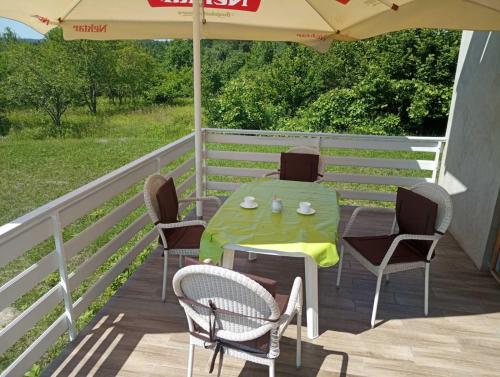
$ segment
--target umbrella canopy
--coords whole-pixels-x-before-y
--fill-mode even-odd
[[[500,1],[496,0],[299,0],[204,0],[203,9],[205,21],[201,29],[201,38],[216,39],[294,41],[322,49],[327,48],[331,39],[349,40],[363,39],[387,32],[411,28],[435,28],[485,30],[500,30]],[[0,5],[0,16],[20,21],[43,33],[59,25],[63,28],[65,39],[93,39],[98,40],[131,39],[191,38],[193,34],[192,25],[192,0],[1,0]]]
[[[23,22],[44,34],[58,26],[62,28],[65,39],[90,39],[95,40],[189,38],[193,39],[196,180],[196,197],[202,196],[202,185],[201,82],[200,39],[210,39],[288,41],[303,43],[325,51],[332,40],[353,40],[367,38],[388,32],[412,28],[431,28],[489,30],[500,30],[500,0],[193,0],[120,0],[0,0],[0,16]],[[201,202],[197,202],[197,216],[202,214]]]

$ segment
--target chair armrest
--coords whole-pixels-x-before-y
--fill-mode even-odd
[[[174,223],[169,223],[167,224],[163,223],[159,223],[155,225],[160,229],[169,229],[185,227],[192,226],[201,226],[206,227],[206,222],[201,220],[190,220],[188,221],[182,221]]]
[[[261,177],[269,177],[274,175],[278,175],[280,173],[277,169],[276,171],[273,171],[265,174]]]
[[[301,277],[296,277],[293,284],[290,295],[287,307],[285,311],[278,322],[278,333],[280,337],[284,331],[295,315],[296,313],[300,313],[302,309],[303,303],[303,283]]]
[[[186,202],[205,201],[215,201],[219,206],[222,205],[222,201],[218,197],[214,196],[210,196],[206,197],[190,198],[182,199],[181,199],[177,202],[182,203]]]
[[[430,241],[434,241],[430,248],[429,252],[428,257],[429,258],[433,251],[434,247],[437,242],[442,236],[438,234],[432,235],[423,235],[405,234],[401,234],[396,237],[393,241],[382,261],[380,265],[383,270],[385,268],[396,249],[399,243],[406,240],[415,240]]]
[[[353,212],[350,219],[349,220],[343,233],[343,237],[348,236],[349,233],[356,220],[357,216],[362,212],[367,212],[386,213],[390,213],[395,214],[395,209],[391,208],[369,207],[357,207]]]

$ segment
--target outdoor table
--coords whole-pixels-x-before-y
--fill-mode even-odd
[[[222,261],[222,266],[233,269],[234,251],[241,251],[254,253],[304,258],[305,270],[307,333],[310,339],[318,337],[318,267],[327,267],[335,265],[339,259],[336,248],[337,235],[340,214],[337,194],[335,190],[317,183],[276,180],[270,181],[258,181],[242,185],[231,195],[210,221],[202,236],[200,251],[200,260],[209,258],[216,262]],[[312,215],[302,215],[296,212],[300,201],[309,201],[317,212]],[[245,196],[254,196],[259,206],[254,209],[241,209],[240,204]],[[282,199],[283,208],[281,213],[271,213],[271,203],[274,195]]]

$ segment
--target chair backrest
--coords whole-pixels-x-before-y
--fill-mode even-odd
[[[180,269],[173,278],[173,288],[177,297],[183,297],[202,305],[209,306],[209,301],[213,302],[217,308],[240,315],[233,315],[229,313],[217,313],[217,331],[216,335],[220,338],[232,341],[244,341],[256,339],[265,334],[276,327],[276,323],[271,321],[278,319],[280,315],[279,306],[269,292],[255,281],[241,274],[231,270],[211,265],[193,265]],[[188,318],[193,321],[205,331],[209,331],[210,311],[204,307],[188,304],[184,301],[180,300]]]
[[[311,154],[318,155],[319,157],[318,170],[318,174],[322,176],[324,175],[325,169],[325,165],[326,165],[324,157],[322,157],[319,150],[311,147],[305,146],[296,146],[291,148],[286,152],[288,153],[292,153]]]
[[[159,174],[154,174],[147,178],[145,182],[144,189],[144,200],[148,213],[152,219],[153,223],[157,223],[161,219],[160,210],[158,201],[156,197],[159,189],[167,182],[166,178]]]
[[[451,198],[447,191],[442,187],[437,184],[428,182],[425,182],[414,185],[411,189],[412,191],[429,199],[436,203],[438,208],[435,227],[437,231],[444,234],[447,230],[451,222],[453,214],[453,208]]]

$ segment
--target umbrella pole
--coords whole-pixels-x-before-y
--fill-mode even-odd
[[[195,151],[196,197],[199,198],[203,196],[203,175],[202,152],[203,148],[202,133],[201,102],[201,42],[200,29],[201,25],[200,14],[200,0],[195,0],[193,3],[193,55],[194,95],[194,113],[195,135]],[[196,201],[196,213],[198,218],[202,218],[203,212],[202,201]]]

